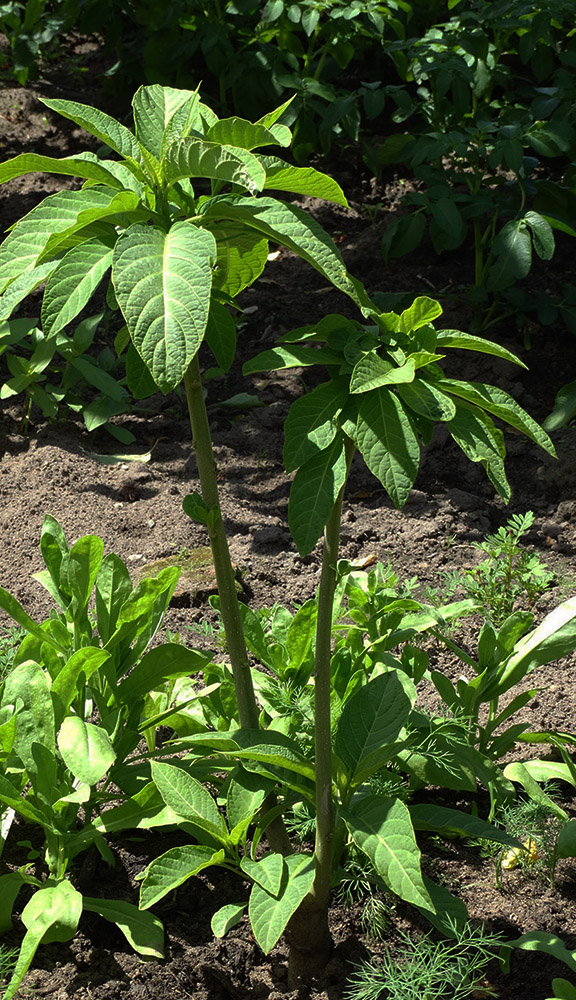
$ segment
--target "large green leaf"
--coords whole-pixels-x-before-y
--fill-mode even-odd
[[[44,105],[66,118],[71,120],[99,139],[124,158],[129,158],[140,162],[142,158],[139,144],[132,132],[112,117],[97,109],[74,101],[41,99]]]
[[[154,381],[165,394],[181,382],[202,340],[208,319],[212,274],[212,264],[216,256],[216,244],[212,234],[188,222],[177,222],[167,234],[159,229],[138,225],[131,226],[119,239],[115,247],[112,274],[115,291],[135,346],[149,369]]]
[[[213,281],[214,288],[234,298],[245,288],[251,285],[262,272],[266,265],[269,247],[268,240],[259,233],[237,223],[225,221],[211,228],[216,240],[217,248],[216,269]]]
[[[497,236],[492,246],[492,253],[498,257],[495,275],[495,282],[499,288],[504,275],[509,275],[518,280],[526,277],[530,270],[532,262],[532,246],[530,234],[523,219],[508,221]]]
[[[285,425],[284,462],[287,473],[293,471],[331,444],[338,430],[338,416],[346,402],[348,395],[347,379],[336,379],[322,384],[298,399],[292,404]]]
[[[319,224],[304,211],[296,206],[266,196],[251,201],[247,199],[239,200],[226,195],[208,200],[199,210],[208,224],[213,220],[231,219],[245,224],[291,250],[316,269],[333,284],[348,295],[362,308],[374,309],[362,287],[349,276],[340,254],[335,245]]]
[[[110,659],[110,655],[105,649],[93,647],[81,647],[70,656],[53,681],[51,687],[51,695],[54,707],[55,719],[55,728],[58,730],[70,706],[77,695],[79,683],[83,685],[91,677],[94,672],[104,666],[106,662]]]
[[[141,884],[139,905],[141,910],[145,910],[154,905],[167,894],[204,869],[219,864],[225,860],[224,850],[216,851],[204,845],[186,845],[181,847],[172,848],[156,859],[148,866]]]
[[[42,327],[46,335],[55,334],[68,325],[82,310],[91,298],[112,263],[113,244],[97,240],[90,240],[69,250],[49,278],[45,290],[42,307]]]
[[[0,183],[29,173],[42,172],[80,177],[113,187],[121,190],[123,185],[106,166],[106,161],[101,162],[95,153],[84,153],[79,156],[59,159],[34,153],[24,153],[0,164]]]
[[[570,655],[576,648],[576,598],[570,598],[547,615],[538,627],[534,629],[518,641],[503,667],[494,678],[492,689],[489,685],[484,694],[485,699],[494,697],[494,688],[501,694],[508,690],[531,671],[543,665]]]
[[[402,401],[413,411],[429,420],[448,421],[456,414],[456,407],[448,395],[440,390],[435,383],[429,382],[424,379],[415,378],[411,384],[399,385],[397,391]]]
[[[9,284],[4,292],[0,297],[0,322],[7,320],[12,314],[15,308],[32,292],[47,280],[58,265],[58,260],[53,260],[25,271]]]
[[[396,671],[389,671],[378,676],[357,690],[346,703],[337,727],[334,750],[350,771],[353,781],[358,771],[363,771],[377,752],[382,764],[386,759],[386,749],[390,747],[390,757],[394,752],[393,745],[407,720],[416,696],[412,697]]]
[[[380,481],[397,507],[402,507],[406,501],[418,473],[420,454],[418,437],[411,420],[401,401],[394,392],[386,389],[376,389],[359,397],[359,417],[356,432],[356,444],[370,470]]]
[[[261,156],[260,160],[266,171],[266,180],[263,188],[300,194],[325,200],[348,207],[348,202],[339,184],[329,176],[311,167],[297,167],[289,165],[279,158],[271,156]]]
[[[199,123],[199,96],[196,92],[155,85],[143,86],[137,90],[132,102],[136,137],[143,146],[159,160],[170,143],[187,134],[187,130]]]
[[[507,502],[510,498],[510,487],[506,477],[504,462],[505,454],[505,446],[502,432],[495,427],[491,419],[481,410],[476,407],[458,402],[456,406],[456,414],[447,424],[452,436],[470,461],[481,463],[500,496]]]
[[[461,397],[480,407],[524,433],[532,440],[554,456],[556,455],[554,446],[548,435],[510,395],[500,388],[483,383],[467,382],[451,379],[439,379],[435,383],[440,389]]]
[[[283,859],[282,880],[279,893],[274,895],[257,883],[252,888],[249,903],[249,915],[254,935],[257,942],[265,954],[269,953],[281,936],[290,918],[312,887],[315,870],[314,859],[308,855],[294,854]]]
[[[65,763],[76,779],[91,786],[96,785],[113,764],[116,756],[107,733],[103,728],[86,722],[77,716],[70,715],[64,719],[57,737],[58,747]]]
[[[481,337],[476,336],[456,330],[443,330],[437,332],[437,347],[442,349],[447,348],[457,348],[476,351],[496,356],[525,368],[527,367],[517,356],[500,345]]]
[[[133,191],[114,192],[114,198],[102,207],[86,208],[72,225],[61,231],[52,234],[38,258],[38,264],[61,254],[77,244],[95,237],[111,245],[115,242],[116,234],[115,225],[124,228],[131,224],[142,221],[148,221],[149,212],[141,206],[139,196]],[[88,189],[92,192],[103,189]]]
[[[144,697],[168,679],[189,676],[199,672],[210,662],[211,654],[206,654],[187,647],[180,643],[164,643],[147,652],[122,682],[119,687],[117,695],[120,700],[129,703]]]
[[[166,152],[163,162],[163,169],[167,181],[170,185],[184,178],[204,177],[240,186],[252,193],[262,190],[266,177],[264,168],[260,163],[257,157],[245,150],[234,146],[223,146],[216,142],[211,142],[195,137],[188,137],[172,143]]]
[[[288,512],[288,516],[291,533],[301,555],[305,556],[311,552],[323,531],[333,508],[337,497],[345,481],[347,471],[344,442],[342,435],[338,435],[327,448],[320,451],[300,467],[291,485]]]
[[[205,136],[206,140],[228,146],[238,147],[248,150],[272,145],[276,146],[281,144],[272,132],[262,124],[254,124],[244,119],[234,117],[226,119],[222,119],[214,123],[208,130]]]
[[[442,307],[437,301],[426,296],[421,296],[416,298],[410,307],[402,312],[398,326],[399,330],[404,333],[409,334],[420,329],[437,318],[442,314]]]
[[[79,609],[85,609],[88,603],[103,556],[104,544],[101,538],[95,534],[81,537],[71,548],[66,565],[66,583],[73,602],[73,607]]]
[[[236,324],[234,318],[224,304],[213,298],[211,302],[209,315],[205,333],[205,340],[213,354],[218,365],[223,371],[228,372],[233,362],[236,350]]]
[[[511,835],[476,816],[457,810],[433,804],[417,804],[409,807],[411,817],[414,829],[433,832],[453,836],[481,838],[512,847],[517,847],[521,846],[519,841]]]
[[[422,878],[420,866],[420,855],[408,809],[404,803],[397,799],[370,795],[360,799],[352,808],[343,812],[343,818],[356,845],[369,857],[378,873],[392,891],[405,901],[433,912],[434,907]]]
[[[164,958],[164,933],[163,926],[160,920],[152,914],[146,913],[127,901],[121,900],[86,897],[83,898],[84,910],[98,914],[108,921],[117,925],[133,948],[143,956],[160,959]]]
[[[220,841],[228,841],[228,833],[225,821],[219,812],[215,801],[201,783],[179,767],[152,760],[152,777],[166,804],[181,816]]]
[[[67,881],[61,881],[55,885],[40,889],[32,897],[23,910],[21,917],[27,931],[21,944],[18,959],[5,993],[2,1000],[11,1000],[18,988],[32,961],[40,943],[66,942],[73,938],[76,932],[82,911],[82,895]]]
[[[16,737],[13,750],[21,759],[29,773],[35,773],[37,766],[33,750],[36,743],[53,753],[55,749],[55,733],[53,704],[50,692],[50,682],[47,674],[38,663],[27,661],[13,668],[7,675],[2,696],[2,704],[16,705],[20,699],[22,703],[17,719]]]
[[[0,248],[0,287],[3,292],[9,284],[26,270],[33,268],[54,234],[75,231],[78,226],[88,226],[91,219],[104,217],[111,203],[118,197],[118,192],[112,189],[93,188],[80,191],[62,191],[49,196],[19,221],[4,241]],[[78,236],[75,242],[82,242],[84,238],[89,238],[94,234],[90,233],[90,237]],[[69,246],[74,245],[74,236],[69,238]]]
[[[367,392],[381,386],[413,382],[415,370],[414,363],[410,358],[400,366],[384,360],[373,351],[362,357],[355,366],[350,379],[350,392],[358,394]]]
[[[242,870],[251,880],[259,885],[273,896],[277,897],[281,893],[284,872],[283,859],[281,854],[274,853],[265,855],[260,861],[254,861],[247,856],[243,857],[240,866]]]

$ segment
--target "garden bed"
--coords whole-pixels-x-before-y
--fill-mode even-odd
[[[122,450],[105,432],[88,435],[79,423],[47,423],[34,412],[26,433],[22,433],[19,405],[6,406],[0,420],[0,521],[1,525],[0,584],[16,596],[30,615],[41,622],[50,610],[50,599],[30,575],[41,568],[38,543],[43,517],[49,512],[60,521],[69,539],[95,533],[127,563],[135,578],[146,564],[207,544],[204,530],[184,516],[180,501],[198,485],[184,398],[174,394],[144,401],[139,412],[118,419],[137,437],[129,452],[149,459],[102,465],[97,456]],[[574,591],[576,575],[576,438],[569,428],[553,435],[559,456],[556,462],[524,438],[506,430],[512,502],[506,509],[479,467],[468,463],[451,440],[438,431],[426,451],[413,492],[404,511],[396,511],[384,491],[361,464],[353,465],[344,506],[341,556],[356,561],[391,563],[400,580],[417,575],[422,587],[441,587],[441,572],[469,567],[480,558],[473,545],[505,522],[509,514],[533,510],[536,522],[525,540],[556,573],[556,582],[535,608],[539,618]],[[224,517],[246,599],[253,608],[303,601],[315,592],[320,566],[320,549],[301,559],[287,528],[288,479],[282,465],[283,428],[291,402],[304,391],[299,373],[241,377],[241,365],[285,332],[334,311],[349,312],[353,308],[316,273],[286,251],[279,252],[256,285],[240,298],[246,324],[240,332],[238,357],[229,375],[209,385],[209,401]],[[221,941],[213,941],[209,919],[223,902],[242,898],[242,885],[224,872],[193,879],[155,908],[166,929],[166,961],[142,963],[129,949],[116,929],[87,913],[73,942],[40,947],[27,981],[39,995],[76,1000],[130,998],[215,1000],[259,997],[340,1000],[353,963],[382,947],[363,937],[360,902],[349,908],[336,901],[330,922],[337,948],[322,988],[296,993],[287,989],[284,946],[265,959],[251,935],[247,920]],[[426,243],[408,258],[383,266],[380,239],[396,213],[400,178],[390,175],[375,187],[354,152],[342,152],[321,166],[341,183],[349,199],[350,211],[307,200],[306,206],[337,241],[351,273],[361,277],[368,290],[457,296],[466,277],[467,248],[438,257]],[[569,862],[559,864],[554,890],[539,874],[519,868],[505,873],[497,888],[493,864],[475,846],[421,837],[426,871],[464,900],[473,919],[511,940],[532,929],[558,934],[570,950],[576,949],[576,878]],[[450,374],[502,385],[540,422],[551,411],[558,386],[571,379],[576,366],[576,341],[562,328],[533,329],[528,351],[511,322],[490,334],[526,361],[528,372],[487,356],[470,355],[451,362]],[[34,94],[78,98],[70,83],[55,78],[25,91],[7,88],[0,92],[0,129],[3,159],[28,150],[62,156],[78,149],[80,133],[37,105]],[[155,833],[114,839],[115,869],[108,869],[101,860],[76,872],[89,892],[137,902],[137,875],[153,858],[174,844],[173,834]],[[575,656],[541,669],[532,685],[542,689],[524,712],[534,727],[573,731],[576,709]],[[554,976],[570,977],[567,967],[542,953],[515,953],[510,975],[503,976],[494,962],[488,978],[502,1000],[546,1000]],[[0,187],[0,211],[3,229],[61,185],[61,178],[33,175]],[[181,591],[164,624],[192,645],[206,640],[186,629],[213,620],[207,587]],[[554,287],[564,273],[569,281],[571,255],[560,241],[552,263],[537,262],[528,280],[531,286]],[[418,937],[428,926],[401,902],[390,904],[389,938],[392,949],[399,948],[399,930]],[[457,297],[445,299],[445,327],[466,329],[471,317]],[[219,404],[245,390],[259,398],[264,407],[234,412]],[[447,652],[431,646],[432,661],[450,674],[456,668]],[[477,622],[469,620],[458,640],[473,649]],[[26,864],[27,846],[2,858],[9,866]],[[436,709],[435,695],[423,685],[422,704]],[[384,205],[374,218],[366,215],[366,202]],[[81,99],[98,103],[98,94],[85,89]],[[23,826],[21,841],[34,840],[34,830]],[[6,941],[17,944],[19,930]],[[573,816],[574,803],[563,803]]]

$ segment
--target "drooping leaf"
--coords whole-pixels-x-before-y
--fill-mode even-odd
[[[208,318],[212,274],[211,267],[216,255],[216,244],[213,235],[189,222],[177,222],[167,234],[159,229],[138,225],[131,226],[118,240],[114,253],[112,276],[116,295],[135,345],[160,389],[166,394],[181,382],[202,340]]]
[[[500,345],[480,337],[456,330],[442,330],[437,332],[437,345],[439,349],[450,348],[456,348],[481,352],[496,356],[525,368],[527,367],[517,356]]]
[[[482,383],[467,382],[451,379],[440,379],[434,384],[441,389],[465,399],[509,424],[519,430],[553,456],[557,455],[554,446],[549,437],[536,421],[507,393],[500,388]]]
[[[507,502],[510,498],[510,488],[506,475],[504,463],[505,447],[502,433],[482,410],[458,402],[455,416],[447,424],[452,436],[470,461],[481,463],[500,496]]]
[[[154,905],[167,894],[204,869],[222,862],[225,857],[224,851],[216,851],[212,848],[202,845],[186,845],[171,849],[152,861],[146,870],[144,878],[141,884],[139,905],[141,910],[145,910]]]
[[[370,470],[380,481],[397,507],[402,507],[406,501],[418,473],[420,453],[418,437],[408,413],[395,393],[386,389],[377,389],[360,396],[358,409],[359,417],[356,432],[356,444]]]
[[[312,887],[315,868],[314,859],[308,855],[300,854],[293,854],[283,859],[283,872],[280,890],[277,895],[273,895],[256,882],[252,889],[249,902],[249,914],[254,936],[266,955],[270,952],[281,936],[290,918]]]
[[[224,196],[211,199],[200,208],[207,225],[213,220],[231,219],[245,224],[291,250],[317,270],[333,284],[348,295],[362,308],[373,309],[373,305],[360,285],[350,278],[338,250],[333,242],[320,226],[305,212],[296,206],[266,197],[261,197],[249,202],[245,199],[241,201]]]
[[[83,896],[84,909],[90,912],[96,913],[111,923],[116,924],[134,950],[143,956],[160,959],[164,958],[164,929],[161,921],[154,915],[143,911],[127,901]]]
[[[236,324],[234,318],[229,311],[226,306],[212,298],[205,334],[205,339],[212,352],[219,367],[225,372],[229,371],[234,359],[236,348]]]
[[[292,404],[285,425],[284,462],[287,473],[293,471],[331,444],[337,432],[338,426],[338,417],[348,397],[347,379],[336,379],[322,384],[298,399]]]
[[[401,800],[372,795],[362,798],[349,809],[343,812],[344,819],[355,844],[369,857],[378,873],[392,891],[405,901],[433,912],[434,907],[422,878],[420,866],[420,856],[408,808]]]
[[[517,838],[510,835],[503,830],[473,815],[457,810],[433,804],[416,804],[409,807],[414,829],[447,834],[449,836],[474,837],[481,838],[512,847],[521,846]]]
[[[44,294],[42,306],[42,324],[45,335],[54,334],[65,328],[82,310],[91,298],[112,263],[113,244],[99,240],[90,240],[69,250],[49,277]]]
[[[300,467],[291,485],[288,512],[288,516],[291,533],[301,555],[306,555],[311,552],[323,531],[339,493],[345,481],[347,472],[344,441],[339,434],[330,444]]]

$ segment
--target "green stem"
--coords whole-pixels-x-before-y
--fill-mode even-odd
[[[325,528],[321,575],[318,593],[318,614],[316,632],[315,671],[315,789],[316,807],[315,876],[312,889],[291,921],[289,928],[290,953],[289,960],[289,984],[294,985],[316,976],[328,961],[332,945],[328,922],[328,910],[332,872],[334,826],[332,784],[331,693],[331,663],[334,598],[337,583],[336,566],[338,554],[342,505],[345,488],[343,484]],[[346,463],[349,470],[354,452],[354,444],[346,437]]]
[[[240,724],[243,729],[259,729],[259,715],[239,608],[235,576],[231,560],[224,526],[220,511],[216,467],[203,391],[198,355],[195,355],[184,378],[184,382],[203,501],[210,510],[217,511],[217,516],[209,527],[209,536],[220,602],[220,607],[235,688]],[[279,815],[270,824],[265,831],[272,851],[287,855],[293,850],[282,819]],[[270,795],[261,809],[266,812],[273,808],[276,803],[275,795]]]
[[[239,612],[235,576],[229,552],[225,530],[220,511],[216,468],[197,354],[192,361],[184,378],[184,382],[203,501],[209,509],[219,511],[215,521],[208,529],[220,602],[220,607],[236,692],[240,724],[242,728],[259,729],[259,715],[253,687],[249,661]]]

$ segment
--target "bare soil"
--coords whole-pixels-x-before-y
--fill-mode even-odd
[[[20,400],[0,410],[0,584],[16,596],[32,616],[41,621],[49,612],[50,600],[31,575],[41,567],[38,542],[43,518],[49,512],[60,520],[70,540],[94,532],[137,573],[147,563],[208,543],[203,529],[184,516],[181,498],[199,487],[183,398],[175,394],[148,400],[131,415],[118,419],[136,435],[135,453],[151,452],[150,462],[102,466],[93,455],[120,450],[107,433],[89,435],[78,422],[48,423],[35,411],[27,434],[22,434]],[[224,517],[247,599],[253,607],[298,603],[315,593],[320,563],[319,548],[302,560],[287,530],[288,479],[282,465],[283,425],[292,401],[305,390],[300,374],[241,377],[241,364],[288,330],[335,311],[354,314],[349,303],[296,258],[284,250],[240,301],[246,310],[237,359],[228,377],[209,384],[209,398]],[[390,562],[401,579],[417,575],[423,586],[438,586],[441,571],[472,566],[479,557],[473,545],[516,512],[534,511],[536,524],[526,541],[557,573],[557,584],[536,607],[538,618],[572,592],[576,573],[576,437],[572,428],[553,435],[560,459],[554,461],[521,436],[505,431],[513,501],[506,509],[479,467],[469,464],[440,429],[424,453],[420,474],[406,508],[399,513],[360,462],[353,467],[345,503],[341,556]],[[166,927],[166,961],[144,963],[134,955],[114,927],[87,913],[73,942],[41,947],[27,981],[39,995],[64,1000],[180,1000],[341,999],[353,962],[381,949],[361,935],[360,907],[333,906],[332,928],[337,948],[322,985],[297,993],[287,989],[284,945],[263,957],[245,922],[219,942],[211,937],[210,916],[223,902],[243,898],[243,886],[219,872],[190,881],[156,908]],[[350,211],[308,200],[303,203],[336,239],[352,273],[362,278],[370,291],[403,291],[421,294],[458,293],[468,276],[468,249],[437,257],[427,244],[411,257],[383,266],[380,239],[397,212],[401,178],[391,175],[375,185],[352,149],[323,164],[341,183],[350,198]],[[555,888],[519,869],[506,873],[501,888],[496,887],[493,866],[473,847],[452,842],[441,847],[423,836],[426,869],[464,899],[472,917],[511,940],[532,929],[558,934],[570,949],[576,949],[576,874],[568,863],[560,864]],[[57,66],[26,91],[5,86],[0,92],[0,141],[3,159],[31,150],[61,156],[96,145],[79,130],[41,107],[37,96],[59,96],[105,106],[96,81],[100,56],[97,43],[81,41],[75,49],[91,71],[80,84]],[[564,328],[534,329],[530,350],[526,350],[511,319],[492,335],[526,361],[528,372],[483,355],[454,358],[451,369],[462,376],[506,387],[537,420],[546,418],[558,387],[575,377],[576,341]],[[89,893],[138,901],[136,874],[174,842],[171,834],[119,837],[111,846],[117,861],[113,870],[98,861]],[[525,711],[534,727],[575,731],[576,688],[573,657],[538,672],[539,694]],[[506,977],[494,962],[488,978],[502,1000],[546,1000],[553,976],[574,977],[568,968],[545,954],[517,952]],[[67,180],[45,175],[30,175],[0,187],[0,218],[3,230]],[[206,586],[182,591],[165,625],[179,634],[211,617]],[[574,281],[572,245],[560,242],[552,263],[536,265],[528,280],[531,287],[555,288],[560,280]],[[418,937],[428,929],[418,915],[399,902],[391,910],[390,945],[395,949],[401,929]],[[258,395],[266,407],[234,415],[218,404],[241,390]],[[458,298],[445,298],[445,326],[466,329],[471,318]],[[448,672],[461,671],[444,652],[431,649],[435,662]],[[1,864],[26,864],[27,848],[22,846]],[[459,638],[473,649],[475,622],[470,623]],[[366,203],[384,206],[372,223],[365,210]],[[422,703],[433,709],[435,700],[423,684]],[[19,925],[6,942],[17,944],[23,931]],[[34,840],[35,830],[23,827],[21,840]],[[108,99],[108,111],[119,115],[125,110]],[[566,807],[575,814],[570,790],[565,787]]]

